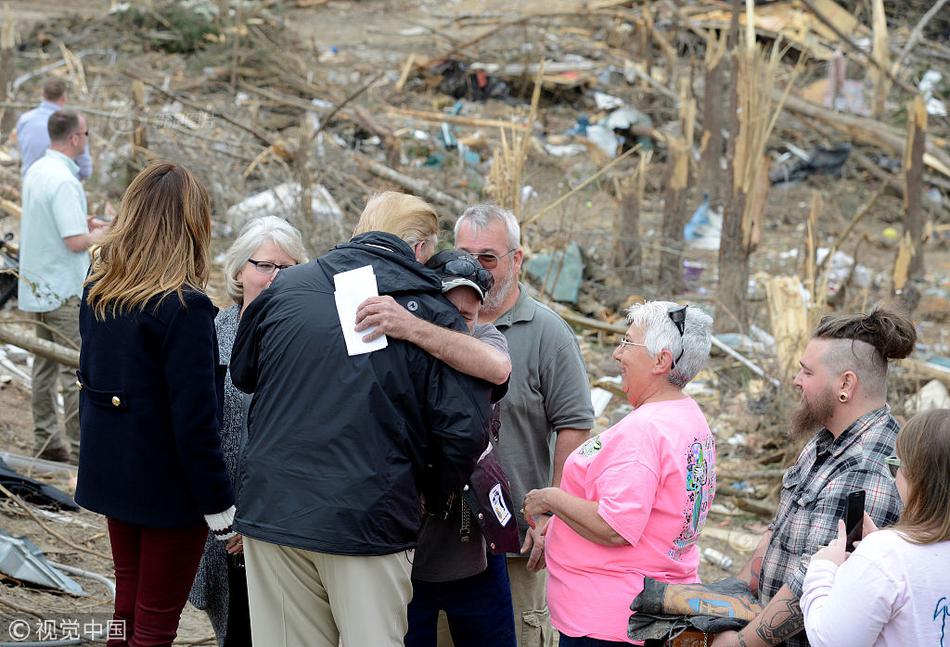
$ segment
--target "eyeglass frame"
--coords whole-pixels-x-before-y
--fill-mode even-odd
[[[893,479],[896,479],[899,471],[902,467],[902,462],[900,458],[895,455],[884,458],[884,462],[887,467],[890,474]]]
[[[498,266],[498,262],[502,259],[510,255],[518,250],[518,248],[514,248],[500,256],[489,252],[477,253],[469,252],[479,263],[484,269],[489,270],[494,269]],[[482,262],[482,258],[493,259],[495,260],[490,261],[490,265]]]
[[[271,276],[282,270],[295,266],[297,263],[285,265],[275,263],[268,261],[258,261],[249,257],[247,261],[255,267],[255,270],[265,275]],[[261,268],[260,265],[271,265],[275,268],[269,272]]]

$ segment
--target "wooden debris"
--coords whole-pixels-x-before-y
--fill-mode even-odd
[[[71,368],[79,368],[79,352],[75,350],[48,340],[38,338],[34,335],[22,332],[10,325],[0,322],[0,342],[10,344],[28,351],[34,354],[57,362]]]
[[[16,25],[8,3],[5,3],[0,28],[0,99],[5,101],[11,99],[7,94],[7,89],[11,86],[15,70],[14,63],[15,48],[17,43]],[[15,113],[5,109],[0,109],[0,139],[6,133],[10,132],[15,122]]]
[[[776,343],[776,350],[779,372],[784,381],[789,382],[798,370],[798,363],[810,337],[811,328],[806,305],[803,298],[801,282],[798,277],[779,276],[771,279],[766,283],[769,316],[771,324],[771,331]]]
[[[733,159],[728,206],[724,213],[719,258],[719,283],[717,295],[725,316],[716,317],[718,330],[744,329],[748,322],[746,298],[749,269],[749,256],[756,248],[761,230],[761,220],[768,188],[769,160],[765,152],[769,137],[788,93],[776,97],[772,89],[776,87],[781,51],[777,42],[766,57],[760,53],[754,39],[747,32],[744,42],[734,56],[733,101],[735,106],[732,128]],[[751,29],[752,0],[746,0],[747,28]],[[800,66],[796,66],[792,74],[792,80],[797,76]]]
[[[358,153],[353,155],[358,164],[372,174],[391,182],[425,199],[435,203],[450,207],[454,213],[449,219],[453,221],[468,207],[467,203],[457,198],[432,187],[429,183],[423,180],[409,177],[387,166]]]
[[[872,99],[871,116],[876,119],[880,119],[883,114],[890,84],[889,55],[888,34],[885,10],[883,0],[872,0],[872,31],[873,35],[872,56],[876,63],[873,69],[869,70],[869,74],[872,81]]]
[[[906,149],[906,136],[895,129],[875,120],[842,113],[837,113],[806,101],[790,94],[785,100],[784,107],[801,115],[818,120],[838,130],[846,133],[855,140],[872,145],[887,152],[903,156]],[[924,165],[950,178],[950,155],[928,142],[923,158]],[[781,97],[781,92],[777,90],[772,93],[775,98]]]
[[[389,115],[408,117],[432,123],[446,123],[463,126],[493,128],[499,128],[505,130],[511,130],[528,131],[528,125],[511,121],[512,122],[496,119],[489,119],[442,113],[407,109],[394,107],[387,111]]]
[[[904,230],[908,236],[912,247],[910,260],[907,272],[910,279],[922,278],[924,271],[924,238],[924,216],[922,210],[923,186],[923,157],[926,146],[927,114],[925,103],[922,97],[917,96],[906,106],[909,117],[906,148],[902,166],[904,170],[905,189],[904,202]]]

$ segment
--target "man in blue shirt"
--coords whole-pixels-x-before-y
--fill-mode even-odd
[[[107,228],[88,219],[86,197],[78,175],[77,157],[83,152],[89,134],[84,118],[75,112],[62,110],[51,115],[48,121],[48,133],[51,143],[43,156],[32,165],[24,178],[22,189],[23,212],[21,230],[18,307],[37,322],[36,336],[59,343],[79,345],[79,307],[83,284],[89,265],[88,248],[102,239]],[[33,366],[32,380],[35,453],[48,460],[69,460],[69,448],[59,431],[55,404],[59,378],[62,380],[67,437],[79,441],[78,396],[75,377],[71,370],[51,360],[36,355]]]
[[[45,83],[43,90],[43,100],[38,107],[21,115],[16,126],[17,140],[21,157],[21,175],[25,177],[27,171],[33,163],[42,157],[50,145],[50,139],[47,129],[47,124],[51,115],[61,110],[66,102],[66,83],[60,79],[51,79]],[[78,179],[84,180],[92,175],[92,162],[87,141],[81,153],[75,160],[78,167]]]

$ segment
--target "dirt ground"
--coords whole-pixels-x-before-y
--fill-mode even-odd
[[[411,81],[401,94],[392,88],[408,55],[435,56],[476,35],[467,24],[492,24],[539,12],[552,16],[582,12],[589,3],[563,0],[486,1],[464,0],[333,0],[320,6],[299,9],[294,2],[269,2],[280,23],[299,40],[300,49],[286,54],[305,58],[313,77],[296,83],[325,89],[336,104],[381,70],[387,74],[359,98],[370,114],[407,140],[406,131],[425,130],[430,139],[402,145],[402,161],[410,174],[448,192],[473,200],[484,198],[484,164],[474,169],[453,162],[427,164],[436,155],[439,126],[390,116],[389,106],[439,111],[455,102],[421,81]],[[704,409],[717,436],[719,491],[700,544],[725,554],[735,563],[728,569],[703,561],[700,574],[706,582],[737,572],[765,527],[774,505],[781,471],[797,454],[785,435],[785,421],[795,396],[787,384],[776,390],[723,354],[714,354],[707,369],[694,380],[694,396]],[[657,162],[648,170],[646,198],[640,216],[644,258],[644,285],[618,285],[610,279],[617,209],[616,178],[602,178],[573,195],[524,232],[526,248],[535,253],[557,250],[572,240],[581,246],[587,266],[579,311],[614,322],[621,321],[620,307],[634,297],[671,298],[655,280],[661,254],[665,163]],[[807,216],[814,191],[824,199],[816,240],[828,247],[877,187],[874,179],[850,162],[838,176],[814,177],[800,184],[774,186],[769,192],[760,247],[751,257],[751,322],[770,330],[763,284],[770,276],[803,274]],[[228,130],[228,154],[206,163],[208,149],[175,148],[177,141],[152,131],[151,146],[157,154],[188,156],[201,170],[216,199],[216,256],[231,240],[222,211],[247,195],[295,176],[280,160],[263,162],[253,174],[246,171],[261,149],[245,131]],[[85,511],[41,524],[9,500],[0,502],[0,527],[14,535],[27,535],[53,560],[111,576],[112,568],[103,518]],[[850,280],[839,297],[839,310],[864,310],[887,295],[897,247],[887,227],[900,227],[903,200],[891,191],[881,197],[842,247],[870,276],[865,288]],[[205,51],[186,56],[160,54],[125,35],[110,43],[72,43],[73,48],[103,45],[113,47],[182,92],[191,92],[202,105],[220,105],[242,120],[294,121],[272,105],[270,111],[233,102],[213,104],[220,96],[202,95],[201,69],[227,60],[227,53]],[[360,173],[346,155],[353,148],[379,153],[356,120],[349,116],[323,133],[331,140],[316,176],[332,190],[344,214],[343,229],[352,224],[371,192],[394,186]],[[916,314],[922,355],[950,356],[946,323],[950,317],[950,241],[934,239],[926,246],[926,287]],[[537,33],[512,29],[484,42],[471,54],[495,61],[492,51],[503,51],[512,58],[543,40],[547,55],[601,53],[596,46],[612,20],[591,18]],[[32,613],[46,617],[83,613],[108,614],[109,596],[101,584],[80,580],[92,595],[76,599],[0,581],[0,623]],[[597,171],[605,160],[586,154],[564,159],[531,153],[523,180],[538,193],[524,205],[529,214],[541,209]],[[23,35],[76,13],[75,28],[103,37],[94,27],[114,3],[107,0],[77,0],[60,4],[15,0],[9,3]],[[0,450],[27,455],[32,446],[29,392],[14,381],[0,386]],[[542,99],[543,133],[563,133],[582,114],[596,114],[591,97],[566,90]],[[701,273],[677,299],[715,310],[717,252],[687,248],[685,259],[701,265]],[[577,331],[592,382],[616,375],[612,336],[587,329]],[[770,142],[771,155],[789,141],[805,149],[840,141],[791,116],[780,120]],[[110,116],[90,115],[97,168],[124,148],[129,132],[113,131]],[[893,371],[888,400],[901,420],[912,413],[909,400],[925,381],[900,368]],[[210,644],[211,629],[204,614],[188,606],[183,615],[177,644]],[[526,102],[463,101],[465,113],[500,119],[525,112]],[[90,202],[98,207],[122,194],[121,174],[101,175],[89,182]],[[630,89],[640,108],[651,108],[659,125],[675,117],[659,98]],[[622,414],[623,398],[615,395],[596,423],[600,431]],[[127,79],[119,81],[90,66],[90,77],[101,73],[98,89],[127,92]],[[777,369],[771,352],[748,351],[770,375]],[[218,271],[210,289],[218,305],[227,305]],[[54,59],[60,54],[37,54],[27,46],[31,66]],[[73,479],[61,475],[49,481],[70,493]],[[264,60],[265,52],[248,52],[245,61],[250,68]],[[935,223],[947,223],[947,206],[931,211]],[[690,213],[703,199],[692,190],[687,198]],[[316,255],[336,241],[321,239],[311,249]],[[0,176],[0,197],[16,188]],[[16,231],[16,222],[0,219],[0,231]],[[947,129],[946,118],[934,120],[935,127]],[[289,141],[297,134],[293,127],[285,129]],[[0,316],[16,316],[9,305]],[[34,101],[20,92],[17,101]]]

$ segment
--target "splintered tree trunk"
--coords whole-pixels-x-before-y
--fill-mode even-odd
[[[908,125],[907,142],[903,163],[905,182],[904,209],[904,236],[899,249],[894,272],[894,290],[900,293],[904,292],[908,280],[922,278],[924,271],[924,254],[923,245],[924,219],[922,209],[923,160],[926,144],[927,114],[924,100],[919,95],[907,105],[910,118]]]
[[[5,6],[0,27],[0,100],[10,101],[11,97],[8,93],[15,72],[14,65],[14,57],[16,38],[15,25],[8,5]],[[0,139],[4,139],[14,125],[15,112],[8,108],[0,108],[1,117],[0,122]]]
[[[663,238],[660,259],[658,285],[662,291],[674,294],[684,291],[684,283],[682,273],[682,263],[684,243],[683,231],[686,217],[686,191],[688,176],[689,147],[685,139],[675,138],[669,142],[669,156],[667,178],[667,187],[662,228]]]
[[[736,173],[742,173],[735,165],[736,142],[739,126],[738,108],[739,104],[739,59],[738,50],[739,16],[741,9],[741,0],[733,0],[732,17],[729,31],[728,44],[731,53],[728,58],[729,62],[729,130],[730,136],[727,143],[727,166],[725,177],[728,188],[726,192],[718,260],[718,285],[717,298],[719,302],[715,324],[716,330],[725,331],[744,328],[747,320],[746,299],[748,280],[748,254],[743,255],[741,230],[745,196],[733,192]]]
[[[705,81],[703,103],[703,118],[704,132],[701,144],[701,154],[699,168],[699,186],[702,192],[710,197],[710,205],[719,205],[722,197],[722,170],[720,166],[723,143],[722,127],[723,103],[723,87],[725,76],[725,34],[718,39],[708,38],[704,68],[705,72]]]
[[[614,263],[617,276],[624,287],[633,290],[638,290],[643,283],[642,274],[642,251],[640,239],[640,212],[641,206],[638,188],[639,178],[624,188],[621,200],[618,216],[617,234],[614,255]]]

